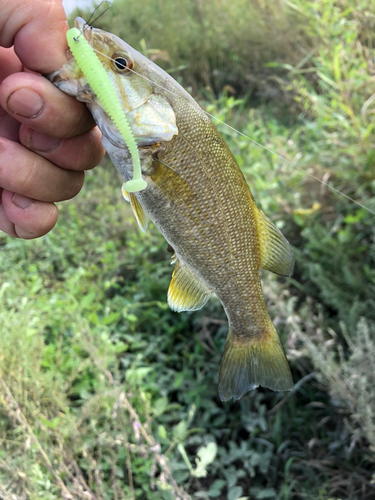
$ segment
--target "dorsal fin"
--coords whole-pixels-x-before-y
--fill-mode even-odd
[[[177,259],[171,282],[168,291],[168,303],[171,309],[178,312],[198,310],[204,306],[210,297],[211,291],[205,284],[188,266]]]
[[[260,209],[256,209],[256,215],[257,221],[261,255],[260,268],[267,270],[282,276],[290,276],[293,271],[295,259],[294,258],[293,252],[288,242],[281,232],[265,215]]]

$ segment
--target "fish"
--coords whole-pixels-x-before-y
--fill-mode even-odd
[[[214,293],[220,301],[228,319],[228,332],[220,368],[218,389],[221,401],[238,400],[248,392],[260,386],[276,391],[287,391],[293,388],[291,371],[279,336],[267,312],[258,269],[264,269],[282,276],[291,276],[294,266],[294,256],[290,245],[281,232],[257,206],[246,180],[229,148],[210,119],[190,94],[167,73],[114,34],[87,25],[83,19],[77,18],[74,23],[96,52],[114,87],[137,143],[142,169],[142,177],[148,184],[142,192],[130,193],[123,189],[123,196],[130,204],[140,229],[145,233],[150,219],[159,230],[174,253],[172,260],[174,268],[167,295],[168,304],[173,311],[194,311],[202,308]],[[60,90],[86,103],[102,133],[103,146],[125,182],[132,178],[133,168],[131,156],[123,139],[97,98],[74,59],[72,57],[62,68],[47,76]]]

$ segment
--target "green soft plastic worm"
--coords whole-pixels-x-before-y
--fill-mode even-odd
[[[133,179],[125,183],[124,188],[127,192],[135,192],[143,190],[147,187],[147,182],[142,178],[139,154],[135,139],[125,115],[122,110],[121,103],[103,66],[89,43],[78,28],[72,28],[67,31],[67,41],[70,49],[79,67],[85,76],[89,84],[99,100],[101,105],[113,121],[124,140],[131,154],[133,163]]]

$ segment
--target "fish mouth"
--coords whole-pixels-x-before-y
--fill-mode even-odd
[[[92,42],[92,27],[86,23],[86,21],[82,18],[81,17],[77,17],[74,22],[74,26],[83,34],[85,38],[90,44],[91,46]]]
[[[67,57],[69,60],[62,68],[47,75],[45,75],[51,82],[63,91],[71,95],[77,96],[79,90],[79,86],[76,80],[78,70],[72,54],[68,49],[67,53]],[[80,31],[91,46],[93,45],[93,37],[92,28],[82,17],[77,17],[74,22],[74,27]]]

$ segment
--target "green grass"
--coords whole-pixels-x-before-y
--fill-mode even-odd
[[[173,0],[141,0],[137,2],[126,0],[117,0],[96,25],[103,29],[115,33],[137,49],[162,66],[178,80],[183,80],[185,86],[194,88],[195,93],[201,92],[204,87],[209,87],[218,95],[224,86],[245,93],[253,93],[264,99],[274,99],[281,95],[274,80],[275,74],[281,75],[286,72],[270,70],[264,64],[271,61],[297,63],[301,58],[300,45],[304,44],[310,47],[310,40],[300,28],[303,18],[295,9],[285,8],[277,1],[268,2],[264,1],[232,0],[180,0],[177,5]],[[93,10],[78,10],[72,16],[81,15],[87,20]]]
[[[297,258],[296,272],[289,280],[262,273],[267,306],[287,349],[297,387],[289,396],[260,389],[233,403],[222,403],[217,396],[218,369],[227,331],[226,317],[218,301],[213,298],[201,312],[176,314],[170,311],[165,300],[172,269],[165,242],[152,225],[145,236],[140,233],[120,192],[121,183],[108,164],[87,173],[84,190],[76,199],[61,205],[58,226],[41,240],[23,241],[0,237],[0,496],[8,499],[66,498],[113,499],[258,499],[366,499],[374,496],[375,332],[375,248],[374,215],[329,190],[304,172],[323,179],[371,209],[375,210],[373,100],[370,57],[375,43],[370,6],[325,0],[310,2],[299,0],[286,5],[304,19],[308,40],[300,49],[310,55],[299,65],[283,59],[283,81],[276,72],[283,103],[294,102],[286,114],[278,103],[265,103],[199,87],[201,101],[208,111],[288,160],[272,155],[220,124],[219,128],[236,157],[259,204],[291,241]],[[139,42],[165,25],[165,40],[175,39],[178,25],[158,24],[158,15],[179,17],[178,7],[171,14],[154,4],[139,2],[126,18],[139,20]],[[232,31],[230,15],[218,38],[218,50]],[[251,2],[252,9],[266,22],[267,4]],[[212,30],[212,19],[220,13],[203,9],[203,22]],[[242,1],[234,2],[233,16],[244,9]],[[189,43],[182,36],[181,43],[187,55]],[[271,4],[268,21],[279,7]],[[176,65],[189,59],[174,55]],[[181,8],[193,8],[194,2],[181,4]],[[191,13],[193,33],[197,21]]]

